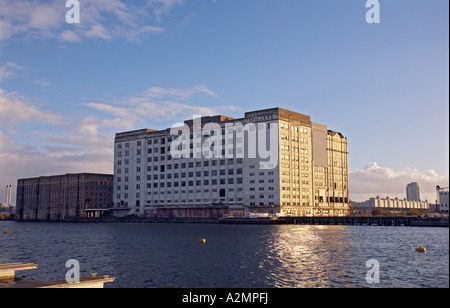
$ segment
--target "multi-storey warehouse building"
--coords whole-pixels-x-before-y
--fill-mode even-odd
[[[70,174],[22,179],[18,179],[17,189],[16,214],[17,220],[30,220],[57,221],[89,216],[99,216],[100,213],[112,208],[112,193],[113,175],[103,174],[81,173],[83,174]]]
[[[324,125],[312,122],[309,116],[279,108],[246,112],[245,118],[237,119],[224,116],[198,117],[178,124],[169,129],[159,131],[148,129],[126,132],[116,134],[114,154],[114,202],[116,215],[163,216],[192,217],[219,216],[235,212],[262,212],[296,216],[341,216],[349,213],[348,186],[347,139],[338,132],[331,131]]]

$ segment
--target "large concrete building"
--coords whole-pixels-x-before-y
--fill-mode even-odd
[[[247,112],[243,118],[236,119],[225,116],[199,117],[175,125],[169,129],[159,131],[148,129],[118,133],[115,137],[114,154],[114,203],[116,215],[196,217],[219,217],[225,214],[257,212],[296,216],[338,216],[347,215],[349,211],[348,182],[347,140],[342,134],[327,129],[326,125],[312,122],[309,116],[280,108]]]
[[[22,179],[18,179],[16,202],[16,214],[17,220],[59,221],[74,218],[98,215],[102,210],[106,211],[112,207],[112,193],[113,175],[103,174],[81,173],[83,174],[70,174]]]

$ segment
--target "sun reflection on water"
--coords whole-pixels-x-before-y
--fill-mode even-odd
[[[300,226],[294,229],[283,226],[277,226],[273,231],[267,243],[267,255],[265,259],[259,263],[259,268],[267,273],[266,278],[268,283],[277,287],[332,287],[339,283],[341,287],[345,285],[345,281],[350,279],[349,267],[354,263],[348,250],[351,243],[351,234],[349,229],[344,226]]]

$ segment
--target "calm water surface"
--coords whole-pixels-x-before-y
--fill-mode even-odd
[[[130,224],[108,223],[75,224],[67,223],[21,223],[9,221],[0,221],[0,263],[31,262],[39,264],[38,269],[18,272],[18,281],[44,281],[64,279],[67,271],[65,264],[68,259],[77,259],[80,263],[82,277],[91,273],[106,274],[117,278],[113,283],[107,283],[104,287],[146,287],[150,288],[171,287],[203,288],[216,287],[232,288],[239,287],[449,287],[449,228],[386,227],[371,226],[224,225],[212,224]],[[370,259],[376,259],[380,265],[380,284],[367,285],[365,262]],[[427,253],[417,253],[415,247],[427,247]],[[198,238],[207,238],[206,243],[198,243]]]

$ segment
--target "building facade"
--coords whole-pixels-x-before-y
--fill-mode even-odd
[[[384,198],[377,197],[375,198],[370,198],[367,201],[357,204],[357,208],[360,209],[371,210],[379,208],[383,209],[396,210],[405,210],[414,209],[425,210],[429,210],[430,206],[428,201],[418,201],[403,199],[399,199],[397,198],[393,199],[388,197]]]
[[[332,216],[347,215],[349,210],[348,185],[347,139],[339,133],[327,129],[325,125],[312,122],[309,116],[280,108],[247,112],[243,118],[237,119],[224,116],[200,117],[177,124],[169,129],[159,131],[148,129],[119,133],[115,135],[114,156],[114,198],[115,214],[120,215],[196,217],[219,217],[226,214],[257,212],[297,216]]]
[[[417,182],[411,182],[413,183],[409,183],[406,187],[406,199],[409,201],[420,201],[420,190]]]
[[[83,174],[70,174],[22,179],[18,179],[16,202],[16,216],[18,220],[58,221],[72,218],[85,217],[100,210],[110,209],[112,207],[113,175],[103,174],[81,173]]]
[[[436,202],[437,207],[437,211],[441,213],[448,213],[449,211],[449,187],[443,187],[437,186],[436,188],[437,204]]]

